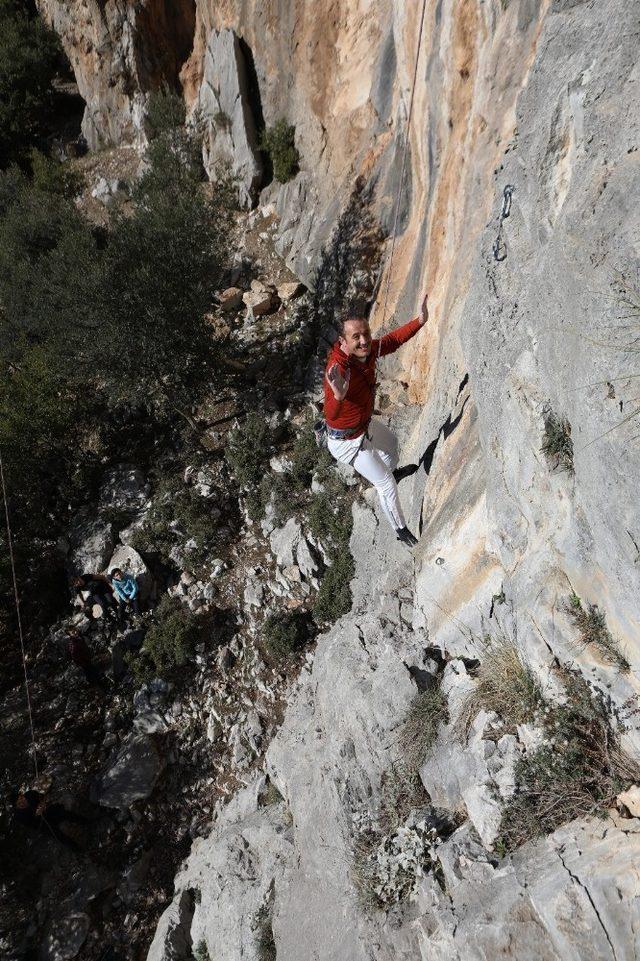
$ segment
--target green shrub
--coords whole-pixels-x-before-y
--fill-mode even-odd
[[[295,439],[291,454],[291,468],[288,474],[291,486],[295,492],[308,494],[313,474],[322,482],[327,480],[329,467],[333,464],[333,460],[327,450],[319,448],[316,442],[311,422],[306,422]]]
[[[62,163],[33,148],[30,154],[33,181],[33,185],[37,190],[50,194],[57,194],[72,200],[82,192],[84,185],[84,176],[79,170],[68,163]]]
[[[629,663],[619,649],[618,644],[607,628],[605,615],[596,605],[590,604],[586,610],[582,605],[581,599],[574,593],[569,600],[568,611],[580,632],[580,643],[582,647],[594,646],[607,662],[616,666],[623,671],[628,671],[630,667]]]
[[[167,88],[152,92],[147,103],[146,126],[148,135],[151,140],[184,126],[186,121],[186,106],[182,96]]]
[[[207,944],[205,940],[201,939],[193,951],[193,961],[211,961],[211,960]]]
[[[316,443],[311,424],[306,422],[295,438],[290,454],[291,467],[286,472],[265,474],[261,481],[259,502],[255,505],[262,513],[269,499],[272,499],[275,522],[279,525],[284,524],[288,518],[296,514],[306,514],[313,499],[310,489],[313,475],[323,481],[329,476],[328,469],[333,462],[327,451],[319,449]],[[339,485],[335,485],[336,489],[342,490]]]
[[[174,548],[190,539],[196,542],[186,556],[193,571],[202,568],[216,549],[218,534],[217,524],[212,520],[211,501],[202,497],[185,484],[181,475],[164,479],[155,493],[151,508],[143,524],[133,535],[132,546],[141,553],[157,555],[166,566],[174,565],[171,555]],[[225,506],[216,498],[216,507]]]
[[[43,143],[46,121],[52,102],[52,84],[61,54],[61,48],[57,37],[39,16],[31,16],[25,9],[26,5],[16,0],[0,0],[0,169],[5,169],[12,161],[24,162],[32,145]]]
[[[257,491],[268,468],[268,461],[273,450],[271,441],[272,431],[265,419],[256,413],[250,413],[244,422],[240,424],[229,433],[225,452],[225,456],[236,480],[241,488],[247,491]]]
[[[546,709],[544,716],[546,742],[537,750],[521,758],[515,768],[516,786],[514,797],[503,811],[500,846],[506,853],[529,840],[552,832],[562,825],[576,818],[605,813],[620,792],[640,779],[640,768],[621,750],[619,734],[613,727],[601,697],[593,694],[583,679],[576,675],[567,675],[565,679],[567,702],[560,706]]]
[[[348,549],[353,524],[350,499],[345,496],[344,487],[337,481],[326,484],[323,490],[313,495],[307,514],[308,526],[314,537],[323,544],[330,553],[338,549],[342,552]]]
[[[128,659],[137,680],[147,680],[154,676],[164,677],[177,667],[181,667],[190,660],[200,630],[201,618],[186,608],[175,598],[165,595],[160,602],[154,612],[153,621],[147,632],[139,656]]]
[[[573,451],[573,443],[571,439],[571,425],[567,419],[559,417],[548,407],[544,413],[544,440],[541,448],[549,460],[553,462],[553,467],[559,467],[571,474],[574,474]]]
[[[308,638],[308,626],[305,614],[297,609],[289,611],[279,611],[268,616],[263,625],[263,636],[266,647],[270,655],[279,660],[285,660],[291,657],[304,646]]]
[[[337,619],[350,611],[352,601],[351,582],[355,573],[355,564],[347,545],[344,552],[334,554],[322,580],[313,608],[314,619],[319,623],[326,625],[334,623]]]
[[[279,119],[273,126],[264,130],[260,140],[260,147],[268,156],[272,166],[275,178],[281,183],[285,183],[293,177],[298,172],[299,155],[295,145],[295,128],[287,124],[286,119]]]

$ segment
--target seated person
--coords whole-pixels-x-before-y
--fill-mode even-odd
[[[126,611],[131,611],[138,616],[140,612],[139,606],[138,585],[134,576],[123,571],[119,568],[114,568],[110,573],[111,583],[117,599],[120,619],[123,623]]]
[[[86,591],[90,596],[84,610],[90,617],[94,618],[93,609],[94,604],[99,604],[105,613],[117,610],[117,603],[110,582],[106,576],[98,573],[85,573],[71,579],[71,588],[79,595]]]

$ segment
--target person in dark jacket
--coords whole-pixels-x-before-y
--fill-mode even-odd
[[[68,647],[69,655],[73,663],[82,670],[89,684],[102,684],[104,679],[102,673],[93,663],[91,652],[85,640],[76,628],[68,628],[66,632],[68,639]]]
[[[84,608],[85,612],[94,620],[93,607],[96,602],[106,614],[117,612],[117,602],[109,579],[104,575],[97,573],[85,573],[73,578],[71,582],[71,588],[80,595],[84,592],[89,593],[89,598]]]

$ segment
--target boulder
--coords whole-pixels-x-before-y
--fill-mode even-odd
[[[300,525],[294,518],[290,518],[283,527],[274,529],[270,536],[270,541],[271,549],[276,558],[278,566],[283,567],[291,567],[295,562],[295,552],[302,536],[302,530]]]
[[[632,817],[636,818],[640,818],[640,785],[633,785],[627,790],[623,792],[618,796],[617,801],[624,805],[628,810]]]
[[[306,289],[304,285],[299,281],[293,281],[284,283],[278,286],[277,291],[278,297],[282,302],[286,303],[300,296]]]
[[[254,607],[259,608],[262,602],[264,593],[264,586],[259,578],[252,576],[247,581],[244,591],[244,605],[249,608]]]
[[[274,306],[275,300],[274,296],[271,291],[267,290],[261,291],[252,291],[245,292],[242,298],[244,303],[249,309],[254,316],[261,316],[269,313]]]
[[[222,164],[229,164],[232,175],[237,179],[240,204],[244,206],[252,206],[262,179],[262,169],[256,128],[250,105],[249,86],[245,60],[238,38],[231,29],[213,30],[209,34],[204,62],[202,83],[200,88],[197,105],[199,113],[206,125],[203,147],[204,166],[211,181],[217,181]]]
[[[40,957],[45,961],[70,961],[77,957],[85,941],[90,928],[90,919],[88,914],[83,911],[75,911],[63,918],[56,919],[54,928],[45,936]]]
[[[243,293],[241,289],[236,287],[231,287],[224,290],[220,293],[218,298],[221,308],[225,313],[235,311],[241,307],[243,300]]]
[[[115,538],[113,526],[110,522],[100,518],[88,519],[81,518],[72,529],[70,533],[71,552],[69,558],[69,565],[73,574],[80,574],[86,572],[96,572],[104,570],[115,546]]]
[[[185,890],[180,893],[161,918],[147,956],[147,961],[187,961],[193,957],[192,948],[191,927],[194,911],[194,900],[192,891]]]
[[[296,548],[296,559],[298,568],[304,577],[308,579],[314,576],[319,571],[319,566],[305,537],[301,536]]]
[[[135,734],[131,733],[125,738],[118,751],[95,781],[91,793],[93,801],[101,806],[126,810],[137,800],[143,800],[150,796],[164,767],[164,760],[160,755],[152,738],[144,733]]]
[[[121,201],[125,199],[129,196],[129,189],[128,185],[125,181],[118,179],[108,179],[101,175],[91,191],[91,196],[107,206],[115,201]]]

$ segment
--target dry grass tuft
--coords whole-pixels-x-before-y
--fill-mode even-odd
[[[466,737],[473,721],[481,709],[497,713],[510,728],[518,724],[533,721],[543,703],[542,692],[533,672],[523,661],[513,641],[505,636],[487,639],[484,657],[479,668],[477,685],[467,698],[457,724],[459,733]]]
[[[448,720],[447,702],[446,698],[439,686],[435,686],[417,695],[411,705],[403,725],[399,739],[399,745],[406,768],[410,771],[417,771],[424,762],[432,749],[436,739],[439,724]]]

